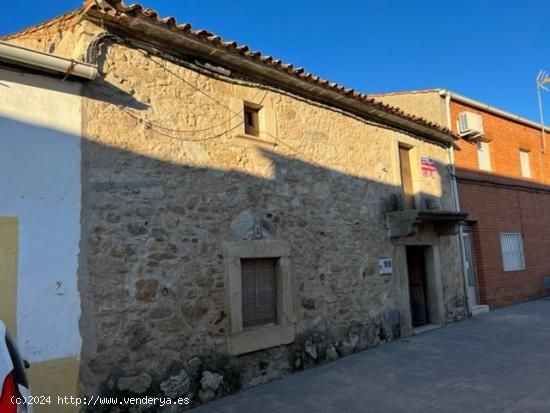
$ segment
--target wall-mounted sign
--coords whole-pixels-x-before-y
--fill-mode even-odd
[[[392,259],[387,257],[383,257],[379,258],[379,275],[388,275],[393,273],[393,270]]]
[[[432,177],[436,176],[437,172],[435,164],[435,162],[429,158],[423,157],[421,159],[421,170],[423,175]]]

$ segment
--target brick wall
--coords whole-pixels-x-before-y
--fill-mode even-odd
[[[481,303],[489,305],[494,308],[540,297],[544,294],[543,278],[550,275],[550,261],[547,256],[550,250],[550,187],[548,187],[550,175],[550,154],[542,152],[540,130],[454,102],[451,106],[452,126],[456,133],[457,115],[465,110],[482,115],[485,132],[484,138],[489,141],[492,171],[487,172],[479,171],[476,144],[465,140],[458,141],[455,153],[461,209],[469,212],[474,231],[474,243]],[[520,271],[504,272],[499,237],[500,232],[522,232],[526,269]],[[530,150],[531,179],[522,178],[519,154],[520,148]]]

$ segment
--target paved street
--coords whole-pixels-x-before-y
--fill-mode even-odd
[[[550,412],[550,301],[540,300],[506,308],[450,325],[423,335],[398,341],[313,369],[296,374],[288,378],[257,387],[193,410],[197,413],[208,412],[263,412],[493,412]]]

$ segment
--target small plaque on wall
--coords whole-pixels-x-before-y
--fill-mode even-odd
[[[393,266],[392,259],[387,257],[383,257],[379,258],[379,275],[391,275],[393,272]]]

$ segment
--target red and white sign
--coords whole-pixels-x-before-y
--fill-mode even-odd
[[[422,157],[421,160],[421,166],[422,174],[426,176],[434,177],[437,173],[436,167],[434,161],[428,158]]]

